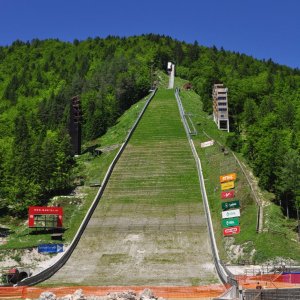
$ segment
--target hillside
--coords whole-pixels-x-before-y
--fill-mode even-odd
[[[215,272],[210,249],[204,212],[195,164],[180,118],[178,109],[173,90],[160,90],[155,96],[120,158],[113,172],[100,202],[89,223],[79,244],[65,266],[44,284],[52,284],[115,285],[200,285],[218,282],[218,278]]]
[[[133,104],[147,94],[150,86],[160,81],[160,72],[164,70],[168,60],[176,63],[177,76],[192,82],[194,89],[200,96],[192,110],[196,110],[201,100],[203,112],[211,113],[211,91],[213,83],[222,82],[229,90],[229,106],[231,134],[222,136],[222,143],[239,153],[252,168],[261,188],[270,192],[269,197],[276,206],[271,206],[274,212],[269,215],[271,224],[275,221],[270,216],[277,216],[275,220],[282,220],[281,209],[287,218],[296,218],[299,207],[300,183],[300,71],[276,64],[271,61],[260,61],[243,54],[231,52],[214,47],[210,48],[178,41],[169,37],[150,34],[126,38],[113,37],[89,39],[70,43],[53,40],[33,40],[29,42],[15,41],[10,47],[0,47],[0,177],[0,223],[13,223],[15,227],[24,222],[28,205],[43,205],[48,203],[52,196],[67,194],[74,188],[80,174],[80,161],[73,158],[68,131],[70,100],[75,94],[80,96],[83,115],[82,128],[83,140],[86,145],[101,146],[106,143],[94,141],[106,132],[117,120],[120,115]],[[297,229],[295,223],[291,220],[288,231],[294,236]],[[281,221],[274,225],[281,227]]]
[[[194,91],[181,91],[181,97],[186,113],[189,113],[191,119],[197,130],[197,135],[192,136],[201,160],[204,173],[205,182],[213,220],[214,229],[219,251],[223,261],[229,264],[235,264],[264,263],[274,265],[286,264],[284,265],[297,264],[300,260],[300,247],[298,241],[297,230],[295,230],[298,222],[294,219],[287,219],[281,210],[273,201],[274,195],[258,187],[258,180],[253,176],[251,168],[247,164],[242,156],[236,153],[229,153],[225,155],[221,148],[226,148],[226,140],[230,134],[223,131],[219,131],[211,116],[204,112],[199,104],[200,98]],[[240,200],[241,212],[240,223],[241,233],[232,237],[223,238],[221,222],[221,214],[222,210],[220,196],[221,191],[219,179],[221,175],[233,172],[237,173],[237,180],[235,184],[236,199]],[[257,199],[262,207],[262,231],[257,234],[257,220],[258,208]],[[206,148],[201,148],[199,144],[212,139],[216,142],[213,146]],[[177,81],[178,86],[182,86],[182,81]],[[239,161],[243,165],[243,171],[240,166]],[[251,190],[250,183],[256,192]],[[235,159],[238,157],[239,162]]]

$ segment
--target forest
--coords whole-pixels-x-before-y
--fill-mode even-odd
[[[191,82],[195,91],[201,96],[206,113],[212,114],[212,84],[222,82],[229,90],[230,133],[227,139],[227,145],[235,151],[241,152],[248,161],[263,188],[275,194],[277,203],[282,206],[287,216],[296,216],[300,202],[300,70],[277,64],[270,60],[258,60],[250,56],[213,47],[204,47],[196,42],[190,44],[160,35],[148,34],[124,38],[114,36],[90,38],[82,41],[64,42],[55,39],[24,41],[17,40],[10,46],[0,47],[0,211],[15,216],[21,216],[25,214],[29,205],[43,205],[53,195],[71,190],[74,183],[74,160],[68,131],[70,115],[70,99],[76,95],[80,96],[83,116],[82,120],[82,136],[84,143],[104,134],[123,112],[148,93],[158,70],[164,70],[168,61],[173,61],[176,65],[176,75]]]

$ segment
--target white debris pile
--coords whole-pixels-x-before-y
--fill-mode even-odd
[[[82,290],[81,289],[74,291],[74,294],[69,294],[62,297],[57,297],[54,293],[50,292],[44,292],[40,294],[39,300],[166,300],[163,298],[159,298],[155,297],[153,293],[150,289],[146,289],[141,292],[142,293],[137,294],[137,293],[133,291],[115,292],[110,293],[104,296],[85,296]]]

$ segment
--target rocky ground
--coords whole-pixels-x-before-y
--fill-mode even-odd
[[[85,296],[82,290],[81,289],[74,291],[74,294],[69,294],[62,297],[58,297],[52,292],[44,292],[40,295],[39,300],[164,300],[163,298],[159,298],[155,297],[153,293],[150,289],[146,289],[140,293],[138,295],[137,293],[133,291],[129,291],[119,292],[110,293],[104,296]]]
[[[10,268],[18,266],[31,266],[34,268],[38,267],[39,263],[45,262],[49,260],[49,256],[39,253],[38,252],[36,248],[32,248],[34,249],[25,249],[5,250],[1,250],[0,253],[0,269],[6,268]]]

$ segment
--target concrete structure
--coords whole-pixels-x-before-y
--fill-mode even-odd
[[[174,84],[175,70],[175,64],[169,63],[168,62],[168,69],[167,69],[169,76],[169,82],[168,89],[172,89],[174,88]],[[172,65],[169,66],[169,64],[170,64]]]
[[[228,89],[223,86],[225,85],[221,84],[214,84],[212,96],[213,98],[213,114],[214,120],[220,130],[227,130],[229,133],[229,125],[228,106],[228,100],[227,95]]]
[[[172,62],[168,62],[167,65],[167,70],[168,74],[170,74],[172,70]]]

